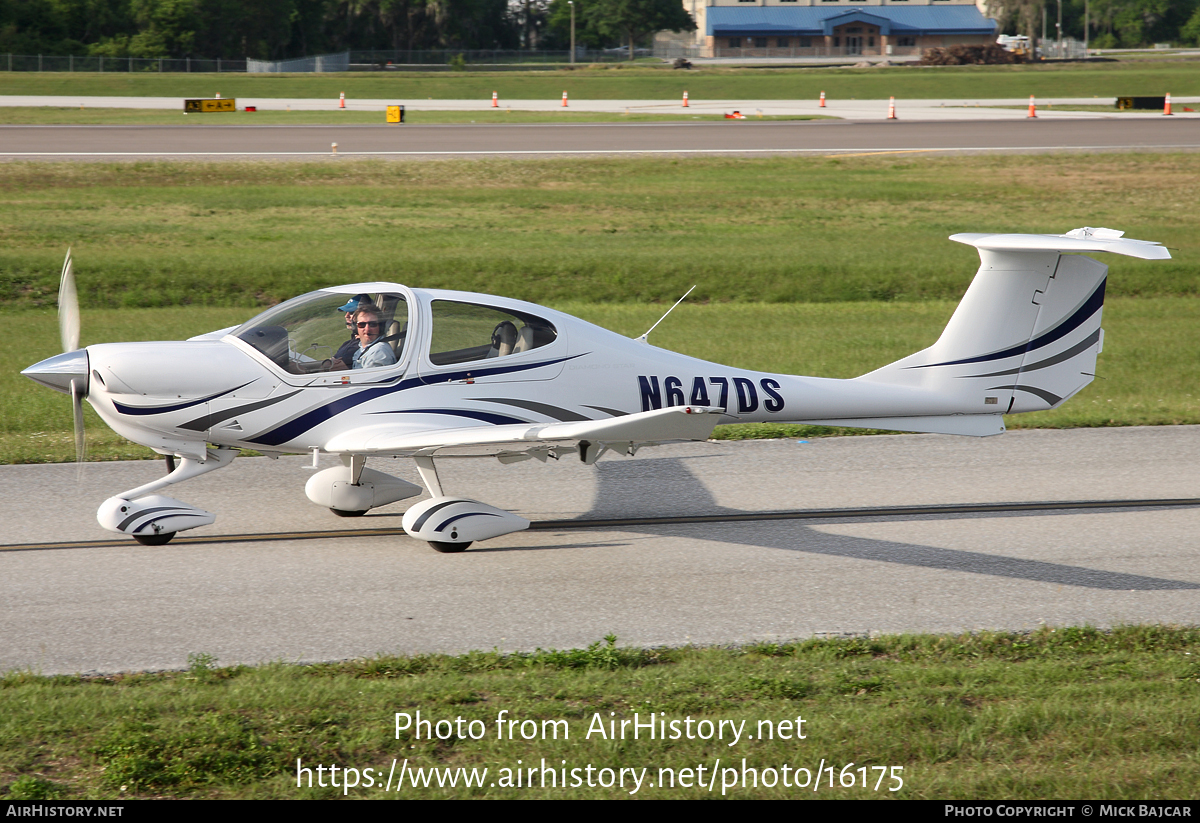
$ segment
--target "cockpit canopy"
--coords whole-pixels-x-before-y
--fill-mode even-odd
[[[431,302],[433,327],[429,357],[430,362],[436,366],[458,364],[522,353],[549,344],[557,338],[557,332],[553,325],[542,318],[510,309],[458,301],[436,299]]]
[[[292,373],[300,374],[363,367],[355,362],[356,351],[362,359],[368,349],[375,355],[368,362],[383,366],[397,363],[403,358],[409,326],[409,313],[406,298],[395,291],[352,294],[319,291],[298,297],[273,307],[231,333],[261,352],[279,366]]]
[[[360,293],[324,290],[304,295],[274,306],[233,331],[232,335],[247,343],[284,370],[296,374],[383,367],[401,362],[415,338],[410,338],[410,317],[415,313],[402,293],[391,291],[371,291]],[[482,294],[479,302],[438,298],[429,301],[429,315],[433,320],[427,361],[436,368],[520,354],[553,343],[559,335],[554,325],[544,318],[507,306],[485,304]]]

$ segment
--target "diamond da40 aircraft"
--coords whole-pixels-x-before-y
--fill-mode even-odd
[[[421,487],[364,465],[372,457],[411,457],[431,498],[410,506],[402,520],[406,533],[446,552],[529,527],[524,517],[443,489],[435,461],[446,456],[493,455],[503,463],[574,456],[590,465],[607,451],[631,456],[643,445],[707,438],[719,422],[788,422],[980,436],[1004,432],[1003,414],[1053,409],[1091,382],[1103,340],[1101,318],[1107,267],[1082,253],[1109,252],[1144,259],[1170,259],[1159,243],[1127,239],[1118,230],[1082,228],[1063,235],[957,234],[950,239],[977,247],[981,266],[946,328],[933,346],[854,379],[829,379],[746,371],[683,356],[527,302],[473,293],[413,288],[389,282],[359,283],[312,292],[279,304],[242,325],[182,341],[97,344],[79,350],[79,316],[69,253],[59,297],[64,353],[27,368],[22,374],[74,398],[77,449],[82,457],[82,403],[85,398],[113,430],[168,457],[169,475],[105,500],[96,516],[103,527],[151,545],[165,544],[178,532],[213,523],[216,515],[159,493],[168,486],[228,465],[242,447],[271,455],[312,452],[340,455],[342,464],[313,474],[305,486],[310,500],[346,517],[420,494]],[[355,353],[334,357],[346,341],[346,314],[354,308]]]

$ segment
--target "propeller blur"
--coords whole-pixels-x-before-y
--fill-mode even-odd
[[[373,282],[322,289],[279,304],[242,325],[183,341],[100,344],[78,350],[79,316],[69,254],[64,268],[59,311],[65,352],[29,367],[22,374],[74,398],[78,459],[83,460],[82,400],[120,435],[169,457],[170,474],[106,500],[97,512],[100,525],[148,544],[166,544],[177,532],[213,523],[216,515],[157,493],[170,485],[228,465],[241,447],[267,453],[339,454],[342,464],[314,474],[305,486],[309,500],[346,517],[420,494],[422,487],[365,466],[369,457],[411,457],[431,498],[409,507],[402,521],[406,532],[445,553],[529,527],[529,520],[487,504],[445,493],[438,476],[436,458],[489,455],[504,463],[574,457],[589,465],[606,453],[633,456],[641,448],[669,441],[704,440],[720,422],[804,423],[978,436],[1004,432],[1003,414],[1054,409],[1091,382],[1104,336],[1100,326],[1107,267],[1080,253],[1109,252],[1144,259],[1170,259],[1158,243],[1126,239],[1116,230],[1084,228],[1061,235],[959,234],[950,239],[977,247],[982,265],[941,337],[929,348],[852,380],[841,380],[747,371],[690,358],[611,332],[546,307],[501,297]]]

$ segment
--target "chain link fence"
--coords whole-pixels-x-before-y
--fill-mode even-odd
[[[139,58],[131,57],[32,55],[2,54],[0,58],[0,70],[36,72],[49,72],[192,73],[246,72],[247,60],[184,58]]]
[[[350,51],[278,61],[184,58],[158,58],[63,55],[34,55],[0,54],[0,71],[20,72],[223,73],[229,72],[254,73],[293,72],[298,73],[393,70],[409,67],[465,67],[469,65],[514,66],[566,64],[571,62],[570,51],[472,50],[430,50]],[[591,50],[581,48],[576,51],[576,63],[617,62],[629,59],[627,49]],[[648,50],[638,48],[636,57],[648,57]]]
[[[246,60],[246,72],[251,73],[311,73],[344,72],[350,70],[350,51],[329,54],[279,61],[263,61],[251,59]]]
[[[572,62],[570,50],[540,51],[518,50],[424,50],[350,51],[351,70],[383,70],[407,66],[502,65],[563,64]],[[628,59],[628,48],[599,50],[576,48],[576,63],[616,62]],[[649,50],[637,48],[636,57],[649,56]]]
[[[1082,59],[1087,57],[1088,53],[1083,42],[1072,38],[1064,38],[1061,42],[1051,39],[1043,39],[1038,42],[1038,49],[1040,56],[1050,59]]]

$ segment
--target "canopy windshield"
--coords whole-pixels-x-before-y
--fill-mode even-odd
[[[351,294],[320,291],[298,297],[275,306],[234,330],[232,334],[252,346],[286,371],[297,374],[360,368],[382,368],[399,362],[403,357],[408,328],[408,306],[402,294],[390,292]]]

